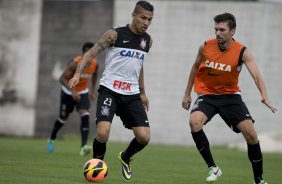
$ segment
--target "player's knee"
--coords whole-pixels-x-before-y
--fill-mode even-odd
[[[108,141],[109,135],[110,133],[111,123],[106,121],[101,121],[97,123],[96,130],[96,137],[100,142],[104,142],[104,143]]]
[[[193,132],[195,132],[201,130],[203,127],[203,125],[199,120],[191,118],[190,117],[189,124],[192,131]]]
[[[237,127],[242,133],[245,139],[248,144],[257,144],[258,140],[258,137],[256,132],[253,126],[253,125],[252,121],[246,120],[237,125]]]
[[[256,133],[253,129],[249,129],[247,130],[243,130],[242,133],[247,143],[253,145],[251,144],[256,144],[258,142],[258,138]]]
[[[256,134],[248,133],[246,135],[245,133],[245,138],[247,143],[253,145],[253,144],[257,144],[258,142],[258,138]]]
[[[97,139],[101,141],[102,142],[107,142],[109,137],[109,132],[105,130],[100,130],[98,131],[97,129],[96,135]]]
[[[142,137],[138,139],[138,142],[143,145],[147,145],[148,144],[150,140],[150,136],[145,136],[147,137]]]
[[[137,137],[136,138],[140,144],[147,145],[149,143],[150,139],[150,134],[148,133],[144,133],[142,134]]]

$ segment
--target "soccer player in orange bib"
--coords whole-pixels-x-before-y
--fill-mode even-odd
[[[244,63],[253,78],[258,89],[261,95],[261,102],[265,104],[273,113],[277,110],[271,104],[268,98],[265,84],[250,52],[246,47],[233,38],[236,30],[236,19],[231,13],[224,13],[214,17],[215,25],[215,32],[216,38],[208,40],[200,47],[197,55],[196,60],[191,69],[186,90],[182,102],[182,107],[188,111],[192,102],[191,93],[193,87],[198,96],[192,108],[189,122],[193,139],[197,148],[207,165],[209,169],[208,177],[206,179],[206,183],[214,183],[222,174],[222,172],[213,159],[210,149],[209,142],[203,130],[203,126],[211,120],[214,115],[218,114],[233,131],[237,133],[241,132],[246,140],[248,148],[248,156],[252,166],[254,178],[256,184],[266,184],[262,177],[263,173],[263,158],[257,134],[253,125],[254,121],[251,115],[241,97],[240,93],[240,89],[238,85],[238,78]]]
[[[95,99],[95,87],[97,79],[97,71],[98,67],[97,63],[95,59],[91,60],[84,71],[81,75],[81,79],[78,85],[72,89],[69,88],[68,82],[70,78],[74,75],[77,66],[81,61],[82,56],[94,45],[92,42],[85,42],[82,48],[82,55],[76,56],[73,60],[68,63],[63,72],[60,78],[61,88],[61,92],[60,109],[59,116],[56,120],[47,143],[47,152],[52,153],[55,148],[54,143],[58,132],[66,122],[66,121],[69,116],[73,111],[75,107],[81,118],[81,123],[80,127],[81,135],[81,144],[80,155],[84,156],[92,152],[92,146],[87,145],[89,130],[89,119],[90,99],[93,100]],[[91,81],[91,86],[89,91],[89,81]]]

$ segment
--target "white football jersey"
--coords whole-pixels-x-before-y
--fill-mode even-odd
[[[117,93],[127,95],[131,95],[140,93],[139,86],[139,78],[142,65],[146,56],[149,51],[150,36],[146,33],[139,35],[134,34],[128,26],[120,27],[115,29],[118,34],[116,42],[112,46],[107,49],[105,60],[105,69],[100,80],[100,84],[108,88]]]

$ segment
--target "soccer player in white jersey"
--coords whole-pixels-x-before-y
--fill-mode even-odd
[[[122,167],[122,176],[129,181],[132,177],[130,162],[132,156],[142,150],[148,143],[150,139],[150,132],[149,123],[146,112],[149,107],[149,102],[145,93],[144,82],[144,77],[143,62],[152,44],[152,39],[146,32],[152,21],[154,8],[148,1],[138,1],[136,4],[132,14],[132,22],[126,26],[111,29],[105,32],[99,40],[83,57],[73,77],[69,82],[69,86],[72,88],[78,84],[82,72],[90,61],[103,51],[107,49],[105,61],[105,68],[101,79],[97,104],[96,119],[96,125],[97,129],[95,138],[93,142],[93,158],[104,159],[106,151],[106,144],[108,140],[110,132],[112,120],[115,114],[120,117],[125,127],[133,130],[135,136],[126,149],[118,154]]]

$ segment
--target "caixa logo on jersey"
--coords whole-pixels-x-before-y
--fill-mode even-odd
[[[144,54],[137,51],[127,50],[122,50],[120,53],[121,56],[135,58],[139,59],[143,61],[144,61]]]

